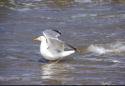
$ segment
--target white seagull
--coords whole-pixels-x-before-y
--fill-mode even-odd
[[[50,61],[58,59],[56,62],[60,61],[60,59],[64,57],[74,53],[75,51],[79,51],[78,50],[70,45],[65,43],[57,38],[57,37],[61,35],[61,33],[59,31],[55,30],[46,30],[43,32],[43,36],[37,37],[39,38],[34,39],[34,41],[39,41],[37,40],[41,41],[40,50],[41,55],[46,59],[48,60],[52,60]],[[64,51],[64,44],[68,46],[74,50],[72,50]]]

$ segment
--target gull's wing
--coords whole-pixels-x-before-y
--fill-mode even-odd
[[[62,46],[66,45],[78,52],[79,52],[79,50],[68,44],[63,42],[63,41],[58,40],[50,38],[51,43],[54,45],[53,48],[56,47],[57,50],[61,49],[60,48],[60,46],[64,45]]]
[[[64,44],[58,40],[57,39],[49,38],[49,40],[51,43],[50,49],[53,49],[59,52],[64,51]]]
[[[57,50],[58,51],[63,51],[64,50],[64,46],[63,43],[59,42],[57,37],[60,36],[61,33],[59,31],[55,30],[47,30],[43,32],[43,34],[47,40],[47,43],[49,47],[48,48]],[[51,40],[54,39],[56,40]]]
[[[55,30],[47,30],[43,32],[43,35],[47,38],[52,38],[59,39],[57,37],[61,35],[61,33],[59,31]]]
[[[64,49],[64,45],[66,45],[75,50],[75,51],[79,51],[77,49],[68,44],[63,42],[64,41],[58,40],[58,38],[56,37],[60,36],[61,33],[59,31],[55,30],[47,30],[43,32],[43,34],[46,38],[47,39],[47,43],[50,49],[53,49],[57,51],[63,51]]]

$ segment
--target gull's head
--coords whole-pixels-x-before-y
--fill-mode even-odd
[[[46,38],[43,36],[41,36],[33,40],[36,41],[41,41]]]

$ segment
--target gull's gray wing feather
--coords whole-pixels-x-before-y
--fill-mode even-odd
[[[50,49],[53,49],[60,52],[63,51],[64,51],[64,45],[61,41],[56,39],[51,38],[49,39],[51,43]]]
[[[60,47],[63,47],[64,48],[64,45],[67,45],[69,47],[78,52],[80,51],[72,46],[66,43],[63,42],[63,41],[60,40],[56,40],[56,39],[50,39],[50,40],[54,44],[54,46],[56,46],[56,49],[59,50],[60,49]],[[55,48],[53,47],[53,48]],[[59,49],[58,48],[59,48]],[[63,50],[64,50],[64,49]]]
[[[52,38],[59,39],[56,37],[60,36],[61,33],[59,31],[55,30],[47,30],[43,32],[43,35],[47,38]]]
[[[59,51],[63,51],[64,50],[64,46],[63,43],[59,42],[57,37],[60,36],[61,33],[59,31],[55,30],[47,30],[43,32],[43,34],[47,40],[47,43],[49,47],[47,48],[54,49]],[[51,40],[54,39],[56,40]]]

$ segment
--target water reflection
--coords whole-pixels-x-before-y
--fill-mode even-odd
[[[42,66],[42,70],[41,71],[42,75],[41,78],[44,79],[53,79],[60,78],[61,76],[61,78],[65,76],[66,76],[66,74],[69,70],[67,69],[71,67],[72,66],[68,64],[64,64],[58,63],[59,64],[55,63],[51,63],[49,64],[43,64]]]

